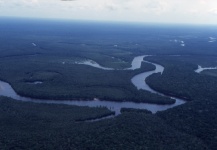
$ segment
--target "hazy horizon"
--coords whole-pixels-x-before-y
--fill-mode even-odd
[[[174,24],[206,24],[217,25],[217,1],[213,0],[185,0],[181,1],[175,0],[94,0],[90,1],[84,0],[45,0],[47,1],[39,0],[9,0],[0,0],[0,17],[7,17],[30,18],[55,19],[70,20],[81,20],[114,22],[145,23],[151,23]]]

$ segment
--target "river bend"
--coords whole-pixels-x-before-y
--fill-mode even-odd
[[[170,97],[176,100],[175,104],[165,105],[151,104],[145,103],[125,102],[115,102],[111,101],[95,100],[84,100],[86,101],[78,100],[43,100],[25,97],[18,95],[14,90],[8,83],[1,81],[0,82],[0,95],[10,97],[16,100],[38,103],[56,104],[60,104],[73,105],[79,106],[100,107],[106,107],[112,111],[115,111],[115,115],[119,115],[120,113],[121,108],[129,108],[142,109],[146,109],[152,112],[152,113],[156,113],[158,111],[162,111],[182,104],[186,102],[184,100],[173,97]],[[146,61],[145,62],[153,64],[157,68],[153,71],[150,71],[139,74],[135,76],[131,79],[132,84],[133,84],[139,89],[147,90],[148,91],[157,94],[165,96],[165,95],[156,91],[152,89],[146,84],[145,80],[146,78],[154,73],[163,73],[164,69],[164,67],[160,65]],[[144,56],[139,56],[134,58],[132,62],[132,66],[133,67],[124,69],[125,70],[132,70],[140,68],[143,61],[143,59],[148,55],[142,55]],[[90,62],[86,63],[83,63],[83,65],[89,65],[93,67],[100,68],[98,69],[112,70],[112,68],[106,68],[99,65],[94,62],[94,65],[90,64],[92,63]]]

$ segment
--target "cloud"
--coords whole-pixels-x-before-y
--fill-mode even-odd
[[[24,3],[38,3],[38,0],[23,0]]]
[[[2,7],[9,8],[14,8],[12,7],[17,8],[25,6],[36,6],[34,5],[38,4],[38,0],[9,0],[11,1],[5,0],[0,0],[0,5],[1,3]]]
[[[4,1],[3,3],[3,0],[0,0],[0,6],[3,5]]]
[[[107,4],[106,3],[105,8],[111,11],[118,10],[120,8],[118,6],[113,3],[109,3],[111,4]]]
[[[9,14],[19,16],[28,16],[49,17],[53,17],[79,19],[85,19],[108,20],[116,20],[139,21],[151,21],[180,22],[190,21],[193,22],[206,22],[205,20],[211,19],[213,22],[217,22],[215,17],[217,13],[217,0],[0,0],[0,15],[5,15]]]
[[[208,12],[213,15],[217,15],[217,8],[213,8],[215,9],[210,9]]]

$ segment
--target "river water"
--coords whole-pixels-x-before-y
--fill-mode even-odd
[[[194,71],[197,73],[200,73],[205,70],[216,70],[217,68],[217,67],[205,67],[203,68],[202,66],[198,65],[198,69]]]
[[[139,69],[141,67],[141,63],[143,62],[144,57],[149,56],[147,55],[141,55],[143,56],[138,56],[134,58],[131,64],[131,67],[129,68],[122,69],[125,70],[132,70]],[[106,70],[115,70],[114,68],[110,68],[101,66],[101,65],[96,62],[92,60],[83,60],[85,61],[75,62],[75,64],[86,65],[101,69]]]
[[[185,101],[174,97],[170,97],[176,100],[177,101],[173,104],[167,105],[149,104],[145,103],[123,102],[104,101],[102,100],[84,100],[86,101],[78,100],[71,100],[73,101],[67,100],[44,100],[25,97],[18,95],[14,90],[8,83],[1,81],[0,82],[0,95],[10,97],[16,100],[39,103],[55,104],[59,104],[74,105],[79,106],[100,107],[106,107],[111,110],[115,111],[115,115],[119,115],[120,113],[121,108],[126,108],[145,109],[149,110],[153,113],[155,113],[158,111],[162,111],[182,104],[186,102]],[[156,66],[156,68],[154,71],[150,71],[139,74],[135,76],[131,79],[132,84],[133,84],[139,89],[141,89],[164,96],[164,94],[158,92],[152,89],[146,84],[145,80],[146,78],[154,73],[163,73],[164,69],[164,67],[157,64],[145,61],[145,62],[150,63]],[[143,58],[147,56],[148,55],[142,55],[144,56],[139,56],[134,58],[132,62],[132,67],[124,69],[125,70],[132,70],[140,68],[143,61]],[[112,68],[106,68],[101,66],[95,62],[94,61],[94,66],[90,61],[87,63],[83,62],[83,65],[89,65],[93,67],[100,68],[98,69],[112,70]]]

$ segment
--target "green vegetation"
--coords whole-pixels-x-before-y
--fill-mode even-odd
[[[26,102],[21,102],[13,100],[9,98],[4,97],[0,97],[0,102],[2,107],[1,112],[4,113],[10,112],[13,117],[18,120],[21,116],[28,120],[30,118],[36,121],[37,122],[40,117],[41,121],[41,122],[48,123],[52,123],[53,120],[50,120],[50,115],[55,116],[59,119],[55,121],[61,122],[67,119],[68,119],[69,122],[73,122],[83,120],[89,120],[99,118],[101,118],[105,116],[109,116],[114,114],[115,113],[111,111],[104,107],[99,107],[93,108],[87,107],[69,106],[65,105],[49,104],[38,104]],[[21,111],[25,109],[27,111]],[[43,107],[38,107],[38,106],[42,106]]]
[[[147,149],[180,150],[184,149],[201,150],[207,149],[203,142],[198,138],[178,131],[174,128],[168,125],[165,121],[154,115],[138,112],[125,112],[116,118],[104,120],[98,122],[88,123],[82,122],[76,124],[76,120],[83,118],[89,118],[95,116],[102,116],[100,115],[110,112],[104,108],[93,108],[58,105],[39,104],[19,102],[4,97],[0,97],[0,144],[0,149],[8,150],[12,149],[16,150],[21,149],[44,149],[48,150],[57,149],[92,149],[96,150],[107,149]]]
[[[107,149],[133,149],[192,150],[215,150],[217,146],[217,105],[216,101],[217,95],[217,82],[215,70],[204,71],[200,75],[194,72],[199,64],[203,67],[217,66],[216,58],[217,54],[216,47],[217,42],[209,43],[209,37],[216,35],[216,27],[205,27],[153,25],[130,25],[95,23],[52,21],[5,19],[0,18],[0,80],[10,83],[17,93],[24,96],[46,99],[92,99],[96,98],[113,101],[124,101],[145,102],[161,104],[172,104],[174,100],[141,90],[137,90],[130,81],[134,75],[155,69],[153,65],[143,63],[141,69],[133,70],[121,70],[129,67],[134,57],[145,54],[156,55],[156,57],[148,57],[147,60],[163,65],[165,69],[163,75],[155,74],[147,79],[148,84],[154,89],[163,93],[183,98],[190,101],[185,104],[153,115],[149,111],[124,108],[121,110],[122,114],[114,118],[93,122],[85,122],[85,121],[115,114],[104,107],[95,108],[59,105],[38,104],[15,101],[4,97],[0,97],[0,149],[6,150],[13,149],[44,149],[48,150],[59,149],[92,149],[96,150]],[[77,65],[73,62],[90,59],[105,67],[120,69],[111,71],[103,70],[83,65]],[[44,82],[41,84],[28,84],[36,81]],[[186,46],[179,46],[183,41]],[[183,55],[178,57],[168,55]]]
[[[161,112],[156,115],[164,120],[170,125],[182,133],[186,133],[198,138],[202,140],[208,147],[208,148],[213,150],[216,149],[217,144],[217,125],[216,112],[217,114],[216,89],[217,81],[215,75],[216,70],[209,70],[205,71],[200,74],[193,72],[197,68],[197,64],[205,66],[215,65],[216,62],[213,56],[208,61],[208,57],[196,56],[180,57],[174,58],[166,56],[160,57],[150,57],[146,59],[162,64],[165,68],[163,75],[156,74],[147,78],[148,84],[153,88],[169,95],[173,95],[184,98],[187,100],[192,100],[192,101],[180,106]],[[156,84],[156,78],[158,82]],[[198,60],[203,60],[201,62]]]
[[[10,83],[17,93],[23,96],[38,98],[43,99],[85,99],[83,100],[98,98],[103,100],[118,101],[124,101],[145,102],[163,104],[169,104],[174,103],[174,100],[164,97],[142,90],[138,91],[136,87],[131,83],[131,78],[135,75],[145,71],[153,70],[156,68],[152,65],[147,63],[143,63],[141,68],[136,70],[113,70],[109,71],[100,69],[85,65],[80,65],[68,63],[62,64],[59,60],[64,58],[45,56],[30,56],[20,57],[15,58],[2,58],[0,61],[0,79],[9,83]],[[42,84],[29,84],[29,82],[33,82],[35,81],[42,81]],[[70,57],[64,57],[70,60]],[[25,57],[25,61],[21,61],[24,59]],[[19,68],[19,71],[16,69]]]
[[[138,91],[131,82],[130,79],[136,74],[154,69],[154,67],[149,64],[144,63],[142,69],[131,71],[107,71],[83,65],[77,65],[73,63],[76,61],[90,59],[95,61],[101,65],[107,67],[119,69],[128,68],[135,56],[141,55],[145,54],[136,48],[139,46],[135,43],[139,38],[135,38],[135,42],[131,43],[132,37],[127,37],[121,33],[120,35],[113,34],[115,31],[106,31],[106,33],[102,35],[100,31],[104,29],[89,26],[97,31],[93,34],[84,26],[79,23],[74,22],[70,31],[69,27],[65,23],[55,22],[51,28],[49,23],[45,25],[39,21],[40,22],[28,22],[29,27],[21,21],[16,21],[17,26],[14,28],[3,22],[0,23],[0,30],[2,33],[0,36],[0,58],[0,79],[9,83],[10,83],[17,93],[23,96],[45,99],[84,99],[82,100],[98,98],[103,100],[122,101],[126,101],[145,102],[163,104],[169,104],[174,103],[174,100],[144,91]],[[39,81],[44,83],[35,85],[28,83]],[[36,46],[31,45],[34,42]]]
[[[126,108],[122,108],[121,111],[121,113],[130,112],[139,113],[152,114],[152,112],[148,110],[144,109],[140,109]]]
[[[206,75],[210,76],[217,77],[217,70],[205,70],[200,73]]]
[[[193,71],[197,69],[197,65],[189,62],[183,61],[180,60],[185,60],[185,58],[181,57],[176,59],[167,56],[163,56],[161,57],[150,57],[146,59],[162,64],[165,68],[164,72],[162,75],[158,74],[155,74],[147,78],[147,83],[154,89],[163,93],[174,96],[183,98],[187,100],[215,100],[217,96],[216,88],[217,82],[216,78],[211,76],[208,76],[201,74],[196,73]]]
[[[166,111],[157,113],[157,116],[161,117],[163,119],[170,125],[178,130],[178,131],[192,135],[202,140],[210,149],[215,150],[217,146],[217,116],[216,118],[217,110],[217,102],[215,101],[207,100],[203,100],[201,101],[194,101],[186,103],[186,104],[173,109],[170,109]]]
[[[104,100],[145,102],[163,104],[170,104],[175,102],[173,100],[143,91],[138,91],[132,84],[129,79],[134,75],[138,73],[153,69],[149,64],[146,68],[135,71],[110,71],[110,72],[89,67],[89,66],[75,65],[72,63],[76,60],[91,59],[103,66],[112,68],[121,69],[129,67],[131,62],[135,56],[147,54],[164,54],[162,55],[181,54],[185,55],[194,54],[204,54],[204,49],[207,49],[206,54],[212,55],[216,55],[216,48],[215,43],[211,43],[207,44],[209,35],[216,32],[215,28],[210,28],[201,33],[201,29],[192,27],[182,27],[146,25],[131,25],[111,24],[88,22],[89,23],[81,22],[49,21],[42,20],[6,19],[1,18],[0,27],[0,58],[0,79],[9,82],[18,94],[26,96],[44,99],[50,98],[55,99],[88,99],[99,98]],[[37,85],[27,84],[27,82],[43,81],[43,84]],[[186,42],[188,46],[184,47],[180,46],[180,41]],[[175,38],[178,42],[174,42]]]

